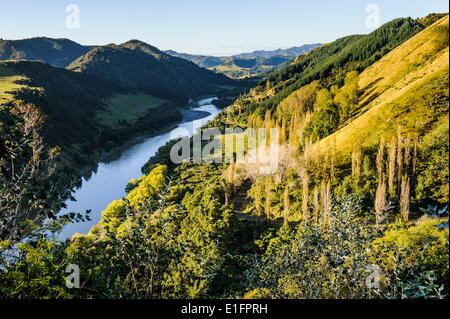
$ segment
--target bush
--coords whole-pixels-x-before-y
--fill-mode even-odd
[[[448,166],[449,158],[449,128],[448,115],[441,120],[435,129],[425,136],[420,152],[419,171],[416,190],[416,196],[419,201],[427,201],[431,200],[443,204],[448,203],[449,193],[449,170]]]
[[[396,280],[397,284],[387,295],[391,295],[395,297],[404,297],[419,296],[416,291],[421,289],[419,285],[413,283],[421,282],[433,279],[430,283],[439,288],[444,287],[444,290],[448,293],[449,248],[448,243],[449,233],[447,228],[435,227],[442,222],[436,218],[423,217],[413,226],[409,226],[400,224],[392,226],[386,231],[382,237],[375,240],[371,246],[373,262],[380,266],[385,274],[385,284],[389,285],[392,280]],[[432,290],[428,294],[420,297],[432,297],[437,292]],[[409,295],[405,296],[402,294],[405,287],[409,289]]]
[[[257,291],[263,291],[265,296],[269,296],[273,298],[363,298],[376,296],[376,291],[367,287],[366,280],[368,273],[369,260],[365,252],[367,246],[373,238],[373,232],[362,223],[355,220],[358,204],[351,198],[346,198],[333,208],[328,225],[303,225],[295,229],[288,226],[283,226],[274,238],[270,240],[268,247],[263,255],[259,257],[252,268],[247,272],[250,290],[245,296],[249,297],[255,295]]]
[[[340,118],[339,111],[337,107],[333,104],[332,104],[325,107],[314,113],[310,121],[305,128],[304,133],[305,137],[309,137],[314,141],[319,140],[331,134],[336,131],[339,126]]]

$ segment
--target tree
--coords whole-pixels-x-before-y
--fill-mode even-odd
[[[263,254],[256,257],[254,263],[247,272],[250,292],[257,288],[265,293],[265,298],[361,298],[373,296],[375,292],[366,286],[365,279],[367,275],[366,268],[369,264],[367,252],[367,244],[372,240],[373,232],[363,223],[355,221],[355,214],[357,203],[349,197],[333,205],[333,212],[330,216],[329,227],[324,228],[314,224],[310,224],[300,227],[292,228],[288,225],[284,225],[269,242]]]
[[[345,120],[349,118],[354,110],[358,102],[358,71],[352,71],[347,73],[345,79],[345,85],[337,91],[336,95],[334,98],[334,100],[339,107],[340,112],[341,116],[341,120]]]
[[[420,148],[418,174],[416,192],[416,196],[419,201],[425,201],[430,200],[442,204],[447,204],[449,196],[449,170],[448,166],[449,156],[449,119],[446,115],[431,132],[424,137],[423,143]]]
[[[62,191],[56,182],[50,180],[56,168],[56,163],[55,159],[58,154],[58,149],[47,149],[39,132],[45,119],[40,110],[31,104],[23,104],[19,103],[0,112],[0,217],[0,240],[8,241],[13,243],[19,240],[29,232],[33,224],[42,222],[47,217],[55,217],[55,215],[63,205],[64,201],[68,195],[69,190]]]
[[[314,108],[314,112],[311,117],[304,130],[304,139],[309,137],[314,141],[321,139],[331,134],[336,131],[339,125],[340,118],[339,111],[336,105],[334,104],[331,93],[326,89],[321,89],[317,94],[316,100]]]
[[[65,288],[65,268],[68,264],[64,253],[65,245],[54,238],[54,233],[60,231],[65,224],[74,220],[85,220],[81,214],[74,213],[58,216],[56,214],[62,206],[71,189],[59,185],[53,174],[55,170],[58,149],[47,149],[39,133],[45,118],[33,104],[17,104],[0,109],[0,298],[70,298],[71,294]]]

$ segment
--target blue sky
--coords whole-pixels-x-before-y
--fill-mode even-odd
[[[227,55],[256,50],[282,48],[316,42],[329,42],[346,35],[358,33],[368,33],[372,30],[366,26],[367,15],[366,8],[368,4],[376,4],[379,9],[381,24],[394,18],[410,16],[414,18],[426,15],[431,12],[449,12],[447,0],[340,0],[203,0],[130,0],[126,1],[102,0],[0,0],[0,38],[9,39],[17,39],[38,36],[68,38],[83,44],[94,44],[121,43],[131,39],[139,39],[163,49],[173,49],[180,52],[217,55]],[[80,28],[67,28],[65,21],[68,14],[65,10],[68,4],[76,4],[80,11]]]

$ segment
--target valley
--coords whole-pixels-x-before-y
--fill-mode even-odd
[[[62,213],[75,211],[80,212],[91,210],[90,216],[91,220],[87,222],[70,224],[64,229],[60,235],[60,239],[66,239],[77,233],[81,234],[85,234],[100,221],[101,213],[104,209],[111,201],[119,199],[126,195],[125,186],[132,179],[137,180],[142,174],[141,170],[148,159],[155,155],[159,148],[163,146],[173,138],[178,136],[177,132],[183,133],[179,130],[187,130],[191,135],[195,132],[195,128],[201,126],[213,118],[220,110],[210,103],[215,98],[209,98],[198,101],[198,106],[190,110],[186,110],[183,121],[178,124],[173,128],[159,135],[141,139],[134,145],[128,145],[128,147],[112,154],[113,156],[105,157],[102,162],[98,163],[93,172],[84,177],[80,187],[76,189],[72,195],[76,201],[67,203],[67,207],[60,212]]]
[[[172,50],[165,51],[170,55],[186,59],[200,66],[235,79],[250,78],[260,78],[274,70],[281,67],[297,56],[305,54],[323,44],[309,44],[298,47],[293,47],[285,50],[280,49],[271,51],[256,51],[249,53],[238,54],[230,57],[220,57],[196,55],[180,53]]]
[[[0,294],[0,298],[41,299],[447,299],[449,294],[449,238],[448,215],[449,177],[449,14],[435,13],[419,18],[395,18],[364,34],[350,34],[324,44],[317,43],[283,50],[259,51],[226,57],[185,54],[159,48],[136,39],[117,44],[84,46],[70,40],[39,37],[22,40],[0,40]],[[65,268],[71,265],[78,267],[81,285],[75,290],[67,285]]]
[[[208,56],[179,53],[173,50],[167,50],[163,52],[168,55],[190,61],[203,68],[208,69],[235,79],[241,79],[254,77],[259,78],[288,62],[294,58],[322,45],[318,43],[316,44],[308,44],[297,47],[285,49],[279,49],[271,51],[256,51],[249,53],[243,53],[228,57],[218,56]],[[67,39],[57,39],[41,37],[19,40],[0,40],[0,60],[34,60],[44,62],[56,66],[63,67],[67,67],[73,62],[90,51],[102,46],[88,45],[82,45]]]

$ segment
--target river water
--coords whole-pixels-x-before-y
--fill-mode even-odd
[[[209,98],[198,101],[198,107],[191,110],[184,111],[184,121],[179,123],[178,127],[156,136],[148,138],[137,144],[123,151],[118,158],[112,161],[99,163],[97,170],[87,179],[83,177],[82,186],[74,191],[73,196],[77,201],[67,201],[67,208],[61,210],[61,214],[72,212],[83,212],[90,210],[91,221],[70,224],[65,227],[60,235],[60,239],[65,239],[70,237],[76,233],[85,234],[95,225],[100,221],[101,213],[111,201],[120,199],[126,195],[125,188],[129,180],[138,178],[142,176],[141,169],[144,164],[155,154],[160,147],[166,144],[170,140],[179,137],[192,136],[195,131],[207,122],[213,119],[220,110],[211,103],[215,98]]]

